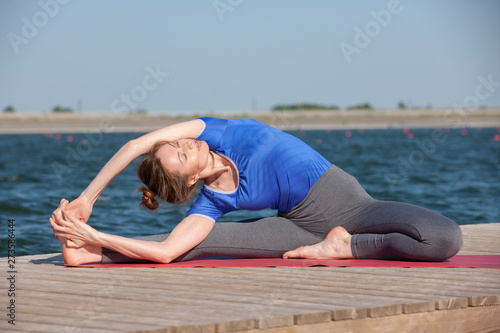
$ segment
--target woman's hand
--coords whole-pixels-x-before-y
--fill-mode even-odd
[[[66,212],[76,218],[82,222],[86,223],[88,220],[92,212],[92,204],[89,200],[82,196],[80,196],[80,197],[74,200],[67,205],[65,209]]]
[[[62,199],[58,209],[55,210],[50,219],[50,223],[56,237],[61,237],[68,240],[67,247],[74,248],[79,248],[89,244],[95,244],[98,236],[98,231],[85,223],[70,215],[66,208],[69,206],[67,200]]]

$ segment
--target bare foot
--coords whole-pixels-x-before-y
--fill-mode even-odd
[[[86,245],[82,247],[78,248],[71,248],[66,245],[67,240],[61,237],[58,237],[61,246],[64,263],[71,266],[76,265],[93,262],[102,262],[102,248],[97,246],[90,245]]]
[[[346,259],[353,258],[351,248],[351,235],[344,228],[339,226],[332,229],[328,234],[324,240],[316,244],[308,246],[303,246],[291,251],[286,252],[283,256],[284,259],[295,258],[324,259]]]
[[[70,265],[77,265],[85,263],[96,262],[102,262],[102,248],[97,246],[89,245],[85,245],[80,247],[76,247],[76,244],[72,241],[61,236],[59,236],[58,239],[61,247],[63,259],[65,264]],[[64,199],[61,199],[60,206],[54,212],[49,220],[51,224],[52,228],[54,228],[56,218],[61,216],[61,210],[67,207],[68,201]]]

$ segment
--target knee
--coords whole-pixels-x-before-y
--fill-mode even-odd
[[[435,241],[436,243],[436,260],[445,260],[455,255],[459,252],[462,247],[463,243],[463,238],[461,229],[455,222],[440,234]]]

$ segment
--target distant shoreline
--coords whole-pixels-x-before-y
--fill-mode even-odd
[[[215,113],[186,116],[146,115],[109,115],[68,113],[50,114],[5,113],[0,114],[0,134],[78,133],[91,132],[149,132],[172,124],[202,116],[212,116],[224,118],[252,118],[282,130],[345,129],[361,129],[418,128],[431,128],[500,127],[500,109],[493,109],[459,110],[445,109],[391,110],[352,110],[318,111],[314,110],[302,111],[266,111],[232,115]]]

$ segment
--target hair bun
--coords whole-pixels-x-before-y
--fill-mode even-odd
[[[143,187],[138,188],[136,192],[142,191],[142,200],[140,205],[138,205],[142,208],[146,208],[150,210],[156,210],[159,206],[159,200],[155,199],[156,194],[143,186]]]

